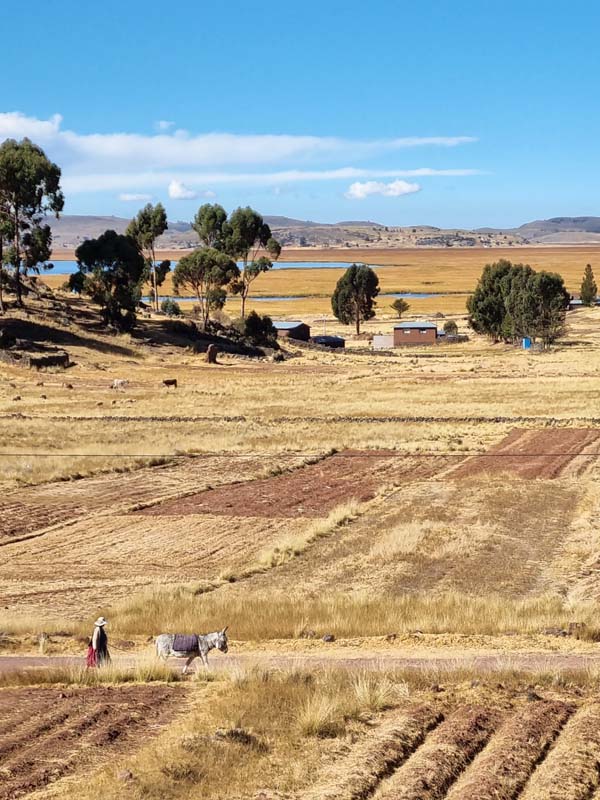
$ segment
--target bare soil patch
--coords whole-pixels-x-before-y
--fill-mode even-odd
[[[291,472],[233,486],[219,487],[180,499],[171,500],[142,510],[137,513],[154,516],[209,514],[242,517],[279,517],[288,518],[324,516],[335,507],[351,500],[362,502],[372,499],[380,487],[430,477],[438,472],[444,463],[443,459],[420,459],[416,457],[403,457],[392,451],[353,451],[347,450]]]
[[[484,474],[495,475],[503,473],[510,473],[525,479],[541,478],[553,479],[565,474],[579,475],[584,473],[596,459],[597,455],[600,451],[600,430],[559,428],[539,430],[524,430],[516,429],[484,455],[471,457],[457,467],[451,474],[453,478],[465,478]]]
[[[90,765],[98,766],[99,760],[123,751],[154,733],[173,716],[176,693],[181,691],[169,686],[128,686],[124,687],[70,688],[33,688],[3,689],[0,693],[0,800],[13,800],[43,787],[69,774],[85,771]]]
[[[152,503],[162,499],[181,495],[200,487],[249,479],[263,473],[270,465],[277,466],[278,458],[246,457],[233,459],[211,455],[188,459],[164,466],[149,467],[123,474],[116,473],[73,481],[61,481],[5,492],[0,501],[0,545],[21,537],[33,535],[51,526],[99,513],[112,515],[129,511],[137,504]]]

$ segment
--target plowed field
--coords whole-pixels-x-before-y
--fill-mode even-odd
[[[0,500],[0,545],[12,539],[35,534],[52,525],[77,519],[93,514],[116,514],[128,511],[137,504],[149,503],[203,489],[209,486],[252,479],[262,474],[270,467],[276,467],[281,462],[275,457],[237,457],[202,456],[172,465],[146,468],[124,474],[113,474],[74,481],[51,483],[5,492]],[[285,465],[289,467],[302,463],[302,458],[284,459]]]
[[[460,465],[451,473],[453,478],[462,478],[484,474],[510,473],[525,479],[540,478],[553,479],[565,474],[572,475],[579,475],[585,472],[596,459],[600,449],[600,431],[592,429],[562,429],[527,430],[514,430],[498,444],[483,455],[470,458]]]
[[[353,499],[363,502],[372,498],[379,489],[387,485],[428,478],[437,473],[445,464],[444,459],[420,459],[416,457],[403,457],[391,451],[344,451],[317,462],[284,474],[233,486],[222,487],[158,504],[138,512],[145,515],[158,516],[207,514],[243,517],[273,517],[288,518],[325,516],[336,506]]]
[[[181,697],[181,690],[172,687],[128,686],[124,687],[72,688],[32,688],[4,689],[0,691],[0,800],[15,800],[70,774],[98,766],[107,758],[147,739],[172,717],[176,696]]]
[[[465,705],[446,710],[436,708],[436,704],[415,707],[404,711],[383,725],[354,747],[340,760],[303,796],[303,800],[331,799],[352,800],[370,796],[377,800],[443,800],[546,800],[553,798],[564,800],[588,800],[600,786],[597,725],[600,704],[588,701],[578,708],[571,702],[539,698],[507,708]]]

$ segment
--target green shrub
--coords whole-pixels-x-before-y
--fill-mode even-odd
[[[178,303],[170,298],[167,298],[162,301],[161,305],[161,309],[167,316],[172,317],[178,317],[183,316],[181,309]]]

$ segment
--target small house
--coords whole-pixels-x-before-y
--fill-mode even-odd
[[[430,322],[405,322],[394,326],[393,337],[393,347],[407,346],[430,345],[436,343],[438,335],[437,325]]]
[[[336,349],[345,349],[345,340],[343,337],[332,335],[327,335],[323,334],[312,337],[311,341],[315,344],[329,348]]]
[[[304,341],[308,341],[310,337],[310,326],[300,321],[273,321],[273,324],[277,332],[277,338],[286,338]]]

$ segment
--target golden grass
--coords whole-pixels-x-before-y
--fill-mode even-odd
[[[415,631],[434,634],[451,632],[461,634],[541,633],[545,628],[565,628],[573,618],[587,624],[585,636],[593,638],[597,635],[597,610],[594,602],[570,604],[560,597],[548,595],[516,600],[500,596],[470,596],[458,593],[432,594],[428,593],[381,596],[328,594],[315,599],[290,592],[261,597],[248,591],[233,595],[226,591],[208,592],[201,586],[151,590],[116,605],[110,611],[112,627],[116,634],[125,636],[197,629],[200,620],[203,633],[228,625],[232,639],[261,640],[294,638],[311,629],[318,637],[330,632],[338,638],[377,636]]]
[[[127,787],[129,797],[188,799],[191,793],[213,800],[254,794],[267,785],[277,791],[290,792],[310,784],[324,754],[332,753],[336,746],[335,738],[343,735],[350,725],[359,734],[362,729],[357,719],[365,710],[358,706],[347,675],[339,672],[327,672],[315,677],[303,672],[281,673],[254,672],[242,682],[221,680],[201,688],[192,707],[181,720],[135,755],[123,760],[121,766],[105,768],[88,787],[87,797],[108,800],[122,797],[123,784],[116,775],[125,766],[136,778]],[[77,797],[78,785],[62,790],[61,797]]]
[[[175,682],[182,680],[181,672],[154,658],[138,657],[132,666],[111,664],[89,669],[82,666],[51,666],[47,668],[34,668],[0,673],[0,687],[32,686],[57,684],[58,685],[93,686],[128,683]],[[213,678],[202,673],[202,680]]]
[[[319,539],[327,536],[337,529],[356,519],[361,512],[361,504],[353,500],[338,506],[331,511],[325,519],[319,519],[309,525],[307,529],[299,534],[286,536],[275,544],[259,553],[257,568],[265,567],[269,568],[280,566],[305,551],[310,544]]]

